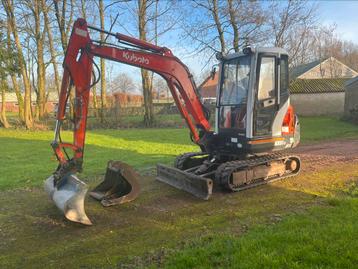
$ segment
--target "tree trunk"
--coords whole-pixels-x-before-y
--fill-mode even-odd
[[[233,41],[233,47],[235,52],[239,52],[239,35],[237,23],[235,13],[235,9],[233,5],[233,0],[228,0],[228,4],[230,19],[230,23],[232,27],[234,36]]]
[[[154,22],[154,44],[157,45],[158,45],[158,6],[159,0],[155,0],[155,7]],[[150,87],[152,94],[152,98],[153,96],[153,86],[154,76],[154,72],[149,72],[150,74]],[[159,101],[159,94],[158,92],[157,98]]]
[[[95,84],[92,88],[93,102],[93,108],[95,112],[94,111],[94,116],[97,117],[98,115],[98,109],[97,94],[97,88]]]
[[[25,93],[24,104],[24,111],[25,125],[27,129],[32,128],[33,124],[31,109],[31,87],[29,78],[26,70],[26,66],[25,62],[21,43],[18,35],[15,17],[12,2],[11,0],[2,0],[3,5],[5,9],[8,19],[10,23],[9,26],[11,29],[14,39],[17,50],[18,56],[19,66],[23,80]]]
[[[141,69],[142,81],[143,92],[145,112],[144,119],[144,124],[151,127],[154,122],[153,104],[152,95],[152,85],[149,72],[145,69]],[[148,0],[138,0],[138,18],[139,26],[138,24],[139,34],[139,38],[144,41],[147,41],[146,36],[147,33],[146,28],[147,19],[146,18],[147,14]]]
[[[101,121],[103,124],[104,118],[104,111],[106,107],[106,86],[105,67],[105,61],[102,57],[100,60],[101,78]],[[100,21],[100,25],[102,30],[104,30],[104,9],[103,0],[99,0],[99,5]],[[101,42],[104,42],[105,36],[103,32],[100,33],[100,38]]]
[[[97,88],[95,84],[91,89],[92,91],[92,107],[94,112],[93,114],[96,118],[98,115],[98,110],[97,93]],[[82,18],[86,20],[87,20],[86,6],[86,2],[85,0],[81,0],[81,10]]]
[[[144,122],[145,126],[150,127],[154,122],[153,106],[153,102],[151,86],[151,80],[150,75],[148,71],[144,69],[141,69],[142,81],[143,91],[144,103],[145,113],[144,118]]]
[[[21,93],[19,87],[16,76],[12,71],[10,75],[11,76],[12,84],[14,90],[17,98],[18,104],[18,112],[19,118],[21,123],[24,123],[24,118],[25,120],[24,113],[24,101]],[[9,20],[7,24],[10,27],[7,27],[7,46],[9,54],[11,53],[11,36],[10,25]]]
[[[26,66],[28,67],[27,72],[30,79],[30,86],[32,87],[31,92],[31,93],[35,92],[36,96],[40,95],[38,93],[37,85],[35,77],[34,66],[34,58],[35,58],[32,54],[28,53],[27,56]],[[34,120],[35,121],[39,121],[39,108],[38,99],[36,100],[36,104],[34,107],[32,103],[32,97],[31,99],[32,116]],[[30,48],[30,40],[28,40],[27,48]]]
[[[69,17],[66,13],[68,5],[67,4],[67,0],[63,0],[62,3],[62,8],[60,13],[59,6],[58,7],[59,1],[57,0],[53,0],[53,2],[55,10],[55,14],[58,25],[58,26],[60,33],[61,42],[64,54],[66,53],[68,36],[72,26],[74,9],[73,11],[74,5],[74,0],[70,0],[70,12]],[[67,17],[68,19],[67,24],[66,21]]]
[[[55,83],[56,89],[59,95],[60,89],[60,78],[56,61],[56,53],[53,41],[53,37],[48,16],[48,8],[46,5],[46,4],[45,0],[41,0],[44,17],[45,28],[46,30],[49,43],[49,46],[51,58],[51,62],[53,66],[54,71]]]
[[[81,8],[82,18],[86,20],[87,20],[86,11],[86,9],[85,0],[81,0]]]
[[[41,2],[36,0],[34,2],[33,13],[35,21],[35,37],[37,49],[36,51],[37,55],[37,97],[38,113],[39,119],[43,119],[46,112],[46,108],[45,83],[45,75],[44,52],[44,43],[43,32],[41,28],[41,17],[40,19],[41,11]]]
[[[62,2],[62,6],[61,13],[58,5],[59,1],[57,0],[53,0],[53,2],[55,10],[55,14],[58,25],[58,29],[59,28],[63,53],[66,54],[67,48],[67,43],[69,32],[72,26],[73,14],[74,0],[70,0],[70,14],[68,17],[66,13],[68,7],[67,0],[63,0]],[[74,96],[74,91],[70,91],[69,102],[70,110],[70,114],[73,115],[74,111],[74,106],[73,108],[74,100],[73,102]],[[69,17],[68,21],[66,26],[66,18]]]
[[[218,33],[221,46],[221,51],[223,54],[226,50],[226,46],[225,41],[224,34],[221,23],[219,17],[218,3],[217,0],[212,0],[213,7],[212,9],[212,13],[215,23]]]
[[[17,98],[18,106],[18,113],[20,121],[20,122],[24,123],[25,119],[24,112],[24,100],[19,87],[16,76],[13,74],[11,74],[11,79],[13,87],[14,90]]]
[[[0,121],[3,127],[5,128],[9,128],[10,126],[10,125],[7,120],[6,113],[6,94],[7,82],[6,84],[5,80],[2,80],[0,84],[1,89],[2,101],[1,112],[0,117]]]

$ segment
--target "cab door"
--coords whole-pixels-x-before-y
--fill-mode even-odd
[[[255,92],[256,93],[254,115],[254,129],[253,131],[254,137],[268,137],[272,136],[272,126],[278,107],[278,61],[276,56],[272,54],[260,53],[258,57],[256,73]]]

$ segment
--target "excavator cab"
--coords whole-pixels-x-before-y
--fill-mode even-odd
[[[220,64],[218,80],[215,116],[215,130],[202,136],[199,142],[202,152],[187,153],[177,157],[173,168],[162,165],[157,166],[158,175],[157,179],[178,188],[185,190],[202,199],[209,199],[212,193],[213,185],[221,186],[230,191],[238,191],[253,187],[297,174],[300,169],[300,159],[296,156],[275,153],[296,147],[300,139],[300,133],[299,122],[290,103],[288,87],[288,53],[282,48],[258,48],[252,49],[248,47],[241,52],[227,55],[217,54]]]
[[[226,56],[219,55],[218,58],[221,62],[218,90],[217,95],[216,118],[217,118],[216,127],[217,140],[220,145],[220,149],[227,152],[241,154],[245,152],[256,153],[278,150],[291,147],[294,143],[294,137],[296,134],[296,140],[299,132],[297,119],[293,119],[295,116],[289,102],[288,81],[288,56],[286,50],[279,48],[245,48],[242,53],[237,53]],[[291,126],[296,120],[296,126]]]

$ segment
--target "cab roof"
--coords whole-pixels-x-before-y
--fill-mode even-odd
[[[273,53],[289,55],[285,49],[277,47],[258,47],[254,48],[250,48],[253,54],[254,53]],[[242,50],[241,52],[234,53],[223,56],[223,59],[226,60],[232,59],[238,57],[245,55]]]

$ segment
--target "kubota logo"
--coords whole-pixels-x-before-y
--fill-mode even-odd
[[[133,53],[125,52],[124,51],[122,56],[126,59],[126,60],[137,63],[145,64],[149,64],[149,59],[148,59],[143,56],[137,56]]]

